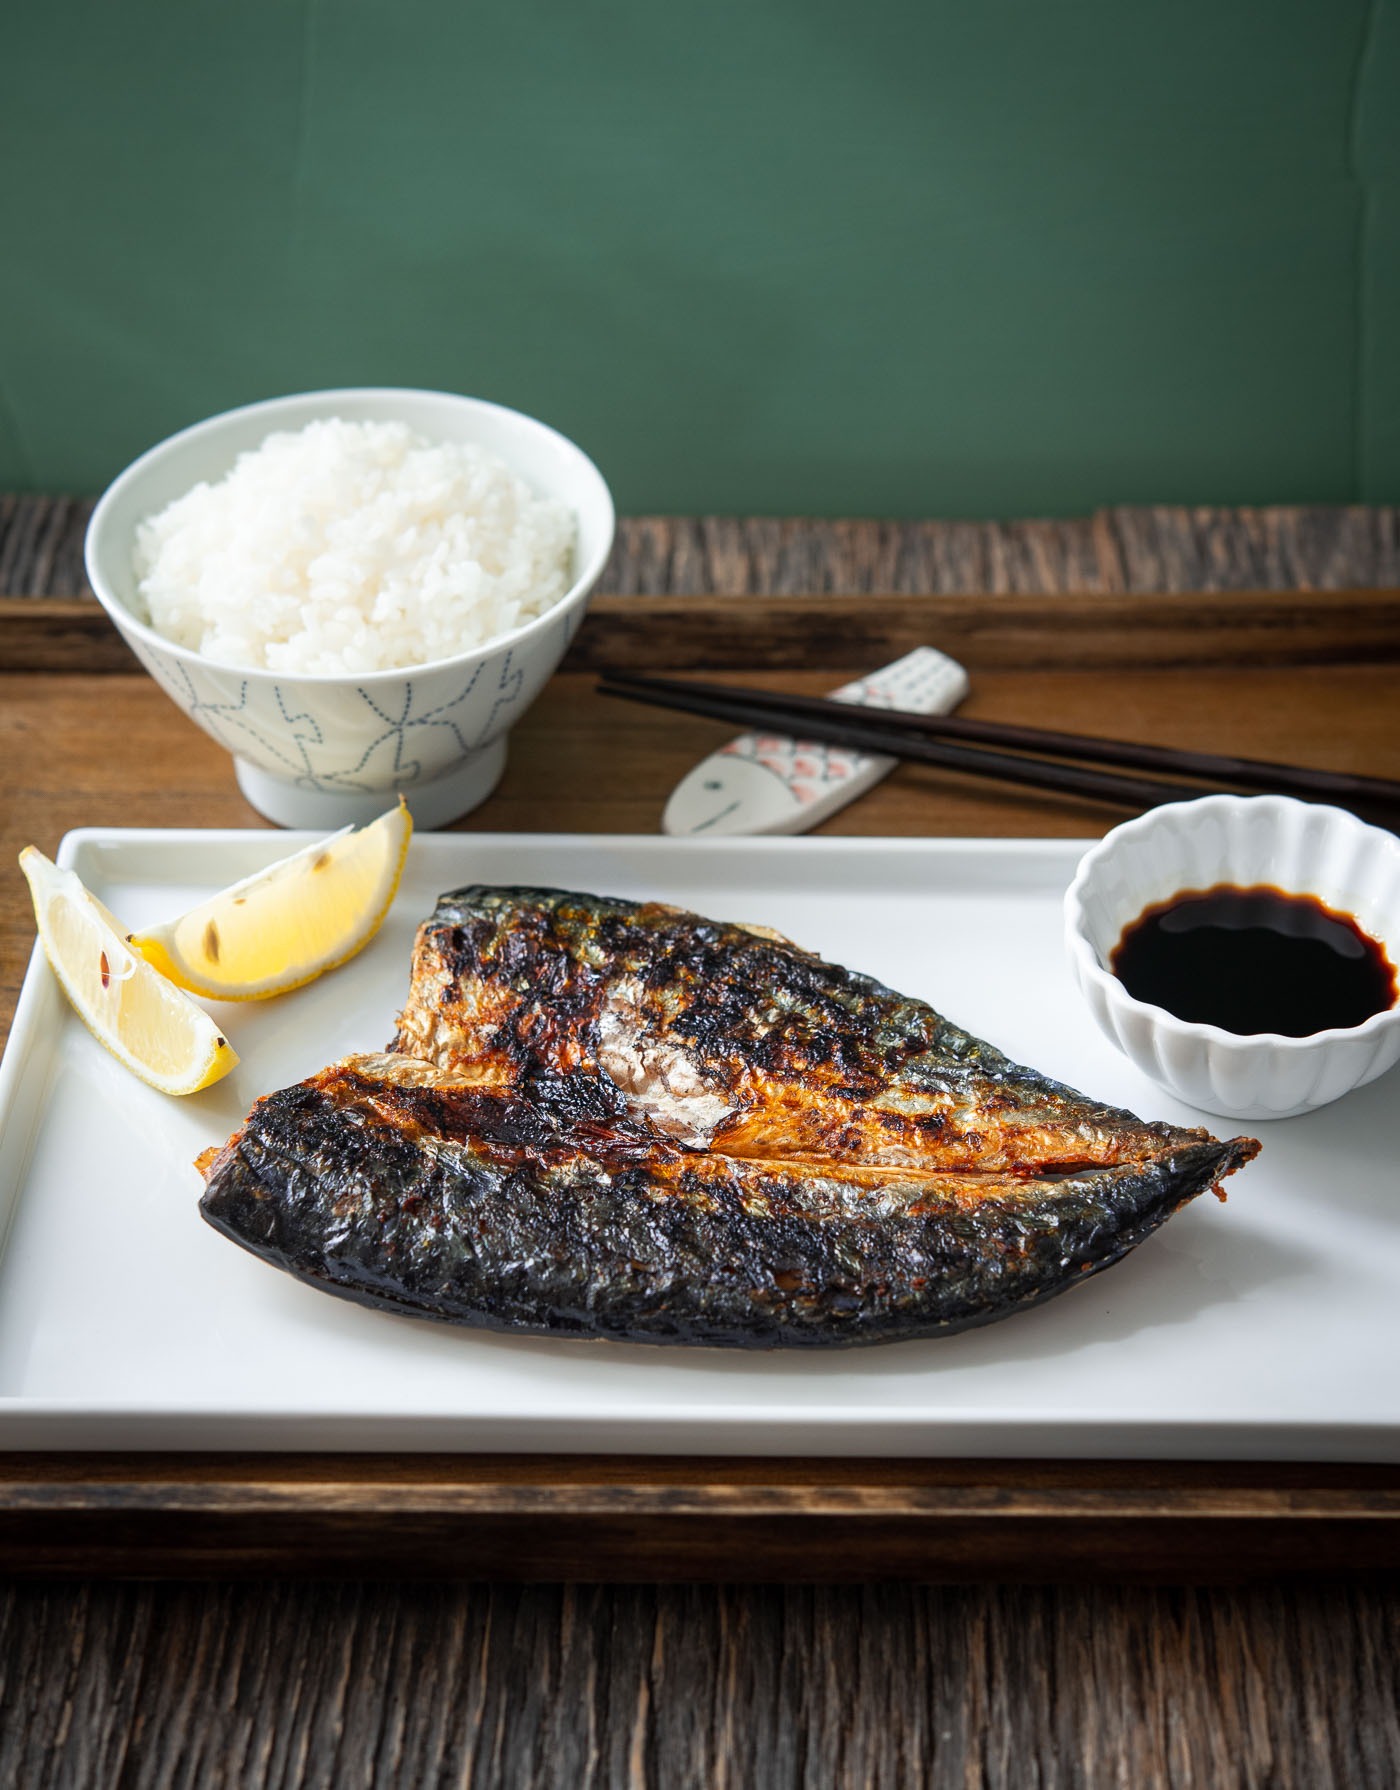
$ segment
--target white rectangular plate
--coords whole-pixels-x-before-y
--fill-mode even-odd
[[[440,891],[469,882],[545,884],[672,901],[720,918],[757,921],[934,1005],[1036,1069],[1152,1118],[1230,1129],[1176,1102],[1138,1074],[1095,1030],[1062,961],[1060,904],[1082,841],[723,840],[460,834],[416,838],[394,910],[362,956],[321,982],[272,1002],[215,1009],[243,1057],[233,1075],[202,1095],[172,1101],[140,1085],[86,1034],[40,960],[30,965],[0,1083],[0,1446],[20,1447],[526,1450],[1400,1460],[1400,1183],[1393,1075],[1312,1116],[1257,1126],[1264,1153],[1229,1183],[1229,1204],[1200,1198],[1120,1265],[1043,1307],[954,1338],[819,1354],[653,1347],[478,1333],[366,1310],[301,1285],[223,1240],[199,1218],[195,1155],[234,1130],[253,1099],[353,1051],[383,1048],[406,989],[411,936]],[[287,833],[84,831],[67,838],[60,857],[133,927],[167,917],[303,843]]]

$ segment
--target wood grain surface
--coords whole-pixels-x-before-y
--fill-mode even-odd
[[[860,1588],[480,1587],[386,1584],[94,1585],[0,1588],[0,1782],[30,1790],[77,1786],[172,1790],[473,1786],[475,1790],[836,1790],[1156,1790],[1393,1790],[1400,1750],[1395,1694],[1400,1605],[1390,1592],[1367,1586],[1245,1590],[876,1586]]]
[[[0,1589],[0,1785],[527,1785],[1392,1786],[1400,1781],[1400,1594],[1390,1579],[1166,1589],[1127,1585],[526,1586],[455,1583],[445,1554],[438,1581],[343,1584],[12,1582]],[[1063,596],[1288,586],[1349,592],[1400,583],[1395,511],[1141,512],[1061,524],[886,524],[644,520],[624,526],[605,589],[625,595],[957,591]],[[142,678],[48,673],[0,678],[5,784],[0,810],[0,1011],[7,1017],[33,932],[10,863],[28,837],[49,849],[72,824],[259,825],[236,792],[226,760]],[[979,670],[973,713],[1089,728],[1400,775],[1396,681],[1385,598],[1365,611],[1383,630],[1363,662],[1308,663],[1309,652],[1177,660],[1178,670],[1085,671],[1065,656],[1038,670],[1004,659]],[[472,827],[654,830],[662,795],[723,728],[601,701],[581,670],[559,678],[514,737],[508,777]],[[828,826],[830,831],[1087,834],[1116,814],[908,768]],[[0,590],[81,602],[80,504],[0,499]],[[1290,1490],[1313,1523],[1333,1492],[1356,1519],[1392,1527],[1394,1481],[1308,1473]],[[6,1462],[16,1516],[58,1484],[33,1460]],[[1029,1468],[1015,1496],[1066,1508],[1067,1481],[1049,1487]],[[1262,1485],[1235,1485],[1236,1513],[1283,1490],[1276,1473]],[[1027,1562],[1028,1577],[1074,1577],[1079,1567],[1051,1558]],[[963,1500],[1011,1491],[972,1466]],[[820,670],[789,668],[787,688],[823,688]],[[599,750],[624,773],[604,783],[586,767]],[[1158,1503],[1179,1510],[1186,1487],[1166,1475]],[[549,1559],[548,1513],[539,1510],[534,1545]],[[1191,1495],[1220,1499],[1218,1473]]]
[[[1376,588],[1400,586],[1400,506],[1354,507],[1195,508],[1151,506],[1102,510],[1090,517],[1023,521],[873,520],[712,517],[620,517],[615,547],[600,581],[601,590],[628,595],[738,595],[791,593],[1052,594]],[[0,594],[71,599],[87,593],[81,545],[94,500],[45,494],[0,494]]]
[[[1072,612],[1084,623],[1073,638],[1081,661],[1106,666],[1227,662],[1246,655],[1256,662],[1319,663],[1370,642],[1380,658],[1399,654],[1395,588],[1400,585],[1400,509],[1162,510],[1106,510],[1091,518],[1017,523],[821,521],[720,518],[624,518],[583,633],[568,659],[573,668],[654,665],[657,627],[665,628],[672,668],[880,664],[932,635],[973,669],[1067,663],[1056,622]],[[0,670],[133,671],[136,663],[85,584],[81,545],[92,502],[70,498],[0,496]],[[1172,600],[1217,590],[1236,594],[1227,625],[1213,603]],[[854,618],[816,597],[867,596]],[[1288,590],[1334,594],[1330,603],[1281,600]],[[1050,616],[1041,598],[1060,598]],[[733,598],[747,599],[737,620]]]

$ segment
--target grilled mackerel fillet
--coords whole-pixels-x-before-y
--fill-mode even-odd
[[[760,1347],[845,1345],[949,1333],[1037,1304],[1119,1259],[1182,1205],[1254,1156],[1258,1143],[1141,1121],[1021,1067],[922,1003],[808,953],[765,929],[717,923],[670,907],[553,890],[471,887],[444,896],[417,936],[409,997],[387,1054],[351,1058],[260,1101],[225,1147],[204,1157],[203,1216],[237,1243],[311,1284],[370,1305],[471,1325],[593,1337]]]

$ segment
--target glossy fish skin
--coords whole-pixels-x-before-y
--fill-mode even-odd
[[[1014,1172],[1120,1162],[1209,1135],[1151,1123],[1098,1103],[1015,1062],[922,1003],[801,949],[770,931],[710,921],[677,909],[554,890],[477,888],[445,894],[418,936],[410,991],[392,1048],[502,1087],[520,1087],[542,1078],[600,1076],[628,1090],[631,1106],[683,1141],[734,1156],[784,1156]]]
[[[960,1202],[960,1178],[885,1171],[883,1185],[851,1191],[813,1171],[700,1155],[633,1135],[584,1155],[550,1110],[475,1088],[440,1090],[395,1086],[392,1058],[352,1060],[262,1101],[214,1168],[201,1209],[216,1228],[298,1277],[364,1303],[482,1327],[674,1343],[831,1346],[949,1333],[1027,1308],[1117,1260],[1194,1194],[1236,1165],[1233,1146],[1193,1142],[1141,1166],[1097,1169],[1056,1181],[996,1177],[992,1189]],[[808,1215],[823,1191],[826,1216]]]
[[[923,1006],[775,939],[668,910],[552,891],[468,890],[444,898],[419,937],[411,992],[391,1055],[353,1059],[265,1099],[208,1167],[202,1212],[222,1233],[307,1282],[371,1305],[475,1326],[579,1336],[756,1347],[837,1346],[949,1333],[1034,1305],[1117,1260],[1173,1212],[1255,1154],[1255,1143],[1143,1123],[1025,1070]]]

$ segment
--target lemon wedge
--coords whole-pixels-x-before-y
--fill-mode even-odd
[[[39,934],[52,968],[73,1006],[98,1041],[137,1075],[157,1089],[170,1094],[188,1094],[217,1082],[239,1061],[212,1018],[131,950],[119,923],[71,870],[60,869],[32,845],[23,850],[18,858],[31,890]]]
[[[166,924],[129,935],[132,944],[150,964],[177,985],[205,997],[233,1001],[267,998],[304,985],[358,953],[379,930],[398,886],[412,831],[410,812],[401,800],[398,807],[358,831],[347,830],[298,852],[211,897]]]

